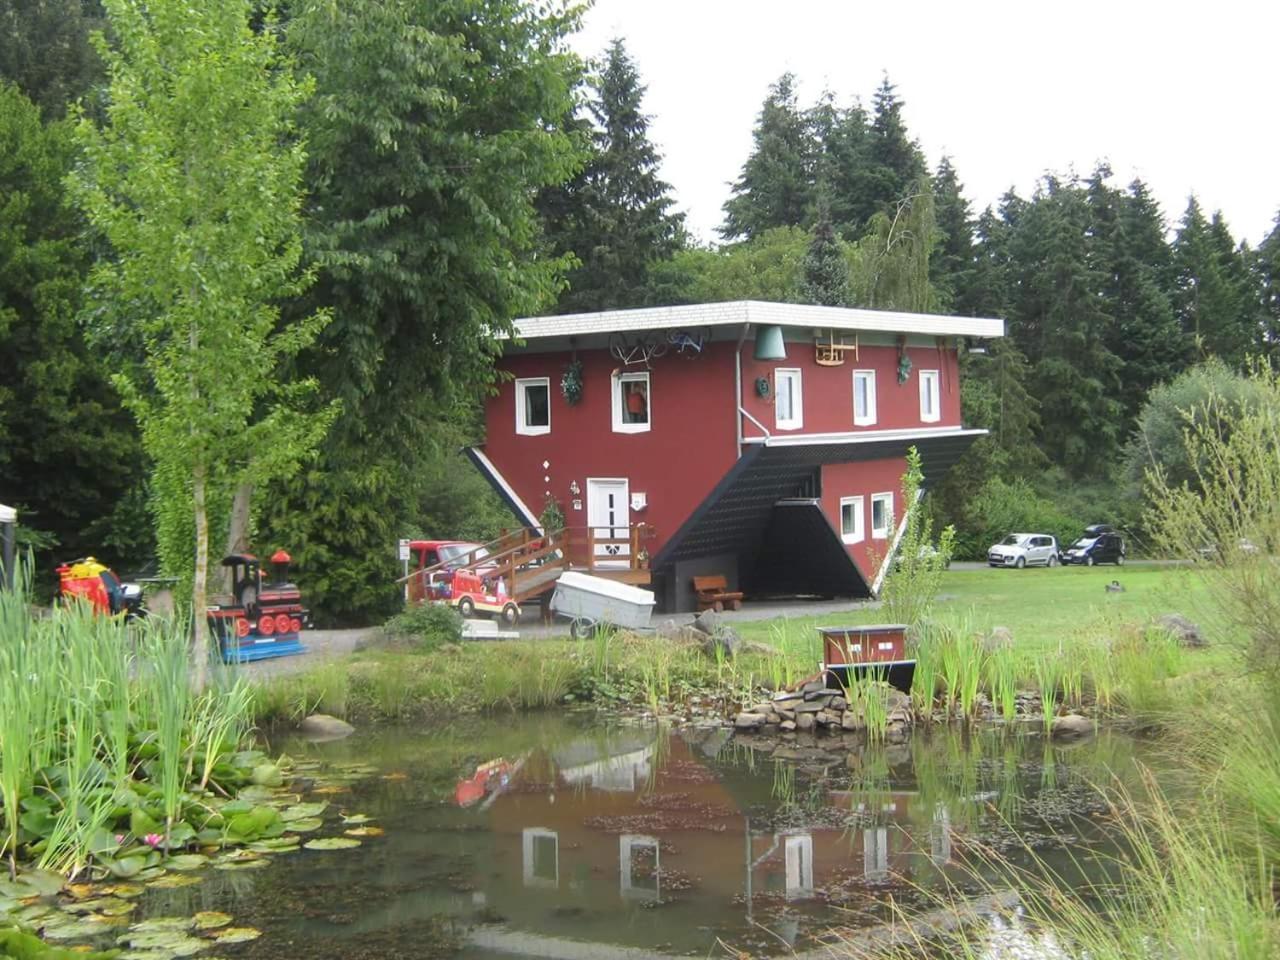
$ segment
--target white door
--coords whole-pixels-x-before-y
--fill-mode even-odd
[[[587,523],[596,542],[593,548],[593,561],[597,567],[626,569],[630,565],[629,522],[629,481],[625,479],[587,479]]]

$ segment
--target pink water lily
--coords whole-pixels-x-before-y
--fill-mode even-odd
[[[144,843],[152,847],[157,847],[162,842],[163,838],[161,834],[149,833],[143,839]]]
[[[126,838],[126,834],[116,834],[114,839],[117,845],[124,845]]]

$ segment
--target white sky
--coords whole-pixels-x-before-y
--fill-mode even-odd
[[[910,4],[867,0],[596,0],[574,45],[583,56],[598,56],[613,36],[622,36],[648,88],[644,109],[652,118],[651,135],[665,156],[662,171],[697,238],[716,241],[723,203],[751,148],[751,133],[768,85],[788,69],[798,74],[800,106],[808,107],[827,86],[843,106],[856,94],[867,108],[885,70],[899,91],[909,132],[919,140],[932,170],[943,153],[950,154],[976,214],[1013,185],[1025,197],[1043,171],[1090,173],[1099,158],[1110,162],[1121,185],[1139,174],[1152,189],[1171,225],[1180,217],[1193,190],[1208,213],[1221,208],[1234,234],[1255,245],[1269,232],[1280,205],[1280,84],[1275,65],[1280,26],[1280,3],[1270,0],[1071,3],[918,0]]]

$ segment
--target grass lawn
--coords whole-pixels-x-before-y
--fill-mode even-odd
[[[1122,567],[953,570],[944,573],[934,618],[968,621],[976,631],[1000,625],[1011,629],[1018,647],[1032,651],[1054,646],[1083,632],[1095,632],[1110,625],[1134,624],[1168,612],[1178,612],[1194,620],[1204,616],[1205,585],[1190,569],[1167,566],[1128,566]],[[746,639],[776,644],[783,635],[793,639],[811,636],[817,626],[884,622],[885,613],[878,609],[858,609],[851,612],[776,618],[771,620],[734,622],[733,627]],[[1109,594],[1104,588],[1114,580],[1119,580],[1125,592]]]

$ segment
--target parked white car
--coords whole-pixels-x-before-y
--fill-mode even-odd
[[[1054,568],[1059,562],[1059,551],[1056,538],[1051,535],[1032,533],[1013,533],[988,549],[988,562],[990,566],[1022,568],[1028,566],[1041,565]]]

